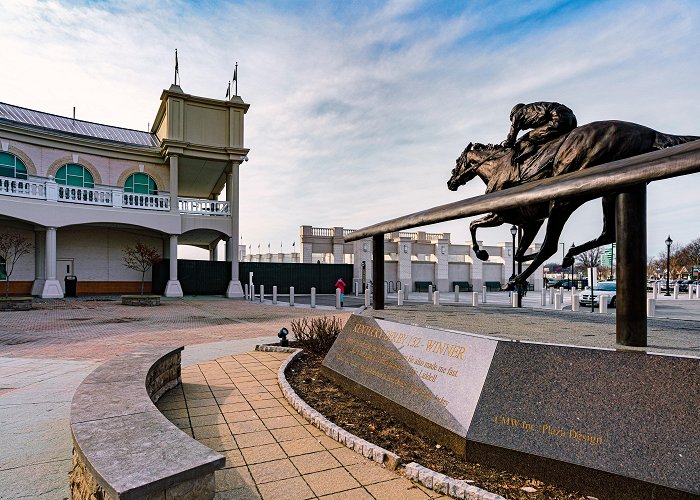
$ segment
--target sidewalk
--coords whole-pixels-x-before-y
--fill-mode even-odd
[[[226,468],[216,472],[217,499],[284,499],[297,500],[311,498],[338,499],[397,499],[406,500],[436,498],[447,498],[416,485],[406,478],[371,461],[333,440],[311,425],[290,406],[280,391],[277,381],[277,369],[290,354],[255,351],[201,363],[182,370],[182,385],[173,389],[157,402],[157,407],[176,425],[202,443],[226,456]]]

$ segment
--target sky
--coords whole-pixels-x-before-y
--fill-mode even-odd
[[[1,40],[4,72],[0,80],[0,101],[70,117],[74,106],[79,119],[143,130],[154,120],[161,92],[173,82],[174,49],[178,48],[180,83],[185,93],[223,99],[236,61],[238,65],[238,93],[250,106],[244,128],[250,161],[241,165],[241,242],[256,249],[289,252],[299,237],[299,226],[360,228],[382,221],[484,193],[485,187],[477,178],[453,193],[445,187],[456,159],[469,142],[497,143],[504,140],[509,128],[509,112],[516,102],[558,101],[573,109],[579,124],[610,119],[632,121],[667,133],[700,135],[700,63],[700,1],[648,1],[417,1],[241,1],[173,0],[65,1],[3,0]],[[664,250],[666,236],[683,245],[700,236],[699,208],[700,174],[652,183],[648,189],[648,255],[653,256]],[[599,200],[582,206],[569,220],[560,240],[567,247],[598,236],[603,225]],[[468,219],[428,226],[430,232],[451,232],[453,244],[468,241]],[[510,240],[509,226],[480,230],[479,237],[489,244]]]

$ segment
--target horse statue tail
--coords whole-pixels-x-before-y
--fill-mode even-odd
[[[700,136],[681,136],[677,135],[665,134],[660,132],[656,132],[655,140],[653,146],[656,149],[662,149],[697,140],[700,140]]]

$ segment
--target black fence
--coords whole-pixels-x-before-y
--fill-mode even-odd
[[[260,284],[264,285],[267,294],[272,293],[272,287],[277,286],[279,294],[288,294],[290,286],[295,287],[295,293],[308,294],[313,286],[319,294],[335,294],[335,284],[340,276],[348,286],[347,291],[350,292],[352,288],[353,268],[352,264],[313,264],[240,262],[239,267],[239,275],[243,288],[248,282],[249,272],[253,272],[253,282],[257,291]],[[225,295],[231,276],[231,266],[229,262],[179,259],[177,273],[184,295]],[[164,259],[155,266],[152,273],[153,291],[157,293],[163,293],[169,277],[169,259]]]

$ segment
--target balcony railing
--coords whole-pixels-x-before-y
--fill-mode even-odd
[[[206,200],[195,199],[179,198],[178,201],[179,209],[180,213],[205,215],[214,216],[230,216],[230,206],[228,201]]]
[[[22,179],[7,177],[0,177],[0,195],[50,201],[118,208],[165,211],[170,211],[170,193],[152,194],[154,195],[125,192],[120,188],[115,188],[108,186],[98,186],[94,188],[87,188],[64,185],[56,183],[52,178],[30,177],[26,179]],[[186,214],[213,216],[223,216],[227,217],[231,215],[228,201],[207,200],[180,198],[178,202],[179,213]]]

